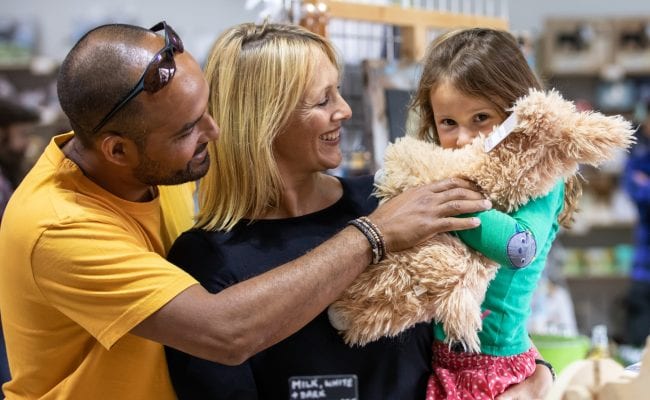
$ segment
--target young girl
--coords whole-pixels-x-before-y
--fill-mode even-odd
[[[481,343],[481,354],[465,352],[461,343],[449,345],[444,342],[445,336],[441,325],[434,325],[433,373],[428,382],[427,399],[482,399],[493,398],[533,373],[536,363],[543,363],[529,338],[526,328],[531,298],[560,224],[568,226],[581,190],[575,177],[558,183],[546,196],[531,201],[512,214],[491,210],[479,213],[481,224],[479,228],[458,233],[459,237],[468,245],[501,265],[496,277],[490,284],[483,305],[483,326],[479,336]],[[487,135],[494,126],[503,122],[516,99],[526,95],[530,88],[540,89],[541,85],[528,65],[514,38],[507,32],[477,28],[448,33],[432,43],[425,58],[421,80],[412,106],[420,117],[417,134],[419,138],[431,141],[445,148],[459,148],[471,142],[481,132]],[[509,245],[523,236],[529,237],[527,252],[531,256],[522,263],[521,257],[509,253]]]

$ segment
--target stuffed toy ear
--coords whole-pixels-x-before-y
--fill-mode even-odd
[[[534,137],[536,132],[544,132],[547,136],[544,140],[544,151],[557,151],[562,154],[563,159],[573,160],[579,164],[588,164],[596,166],[606,160],[613,158],[618,150],[627,148],[634,142],[633,129],[631,123],[620,116],[606,116],[598,112],[590,111],[578,112],[573,103],[564,99],[557,91],[553,90],[545,93],[537,90],[531,90],[529,95],[518,100],[512,110],[517,114],[519,122],[518,127],[523,130],[524,134]]]
[[[596,112],[581,112],[576,114],[572,125],[565,128],[566,135],[571,138],[568,142],[566,148],[567,153],[575,156],[579,163],[584,164],[598,165],[604,160],[614,158],[618,150],[627,148],[633,144],[634,140],[634,130],[630,122],[619,115],[607,117],[600,113]]]

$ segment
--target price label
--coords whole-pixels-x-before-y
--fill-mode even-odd
[[[315,399],[326,400],[358,400],[358,381],[356,375],[319,375],[317,376],[296,376],[289,378],[289,400]]]

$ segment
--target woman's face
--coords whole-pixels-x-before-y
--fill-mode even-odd
[[[430,94],[430,100],[435,121],[436,128],[440,143],[443,148],[459,148],[469,143],[480,133],[489,134],[494,126],[502,123],[505,118],[505,113],[496,108],[493,104],[486,100],[478,97],[471,97],[463,93],[447,82],[443,82],[432,90]]]
[[[322,51],[318,51],[316,55],[317,61],[314,76],[308,86],[298,107],[293,113],[286,127],[276,138],[274,144],[274,153],[281,171],[314,172],[335,168],[343,161],[340,146],[341,123],[351,117],[351,110],[349,106],[341,96],[338,90],[339,80],[339,74],[337,69]]]

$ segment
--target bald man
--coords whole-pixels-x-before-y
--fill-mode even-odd
[[[191,224],[191,198],[184,184],[204,176],[211,162],[205,144],[219,136],[219,129],[207,111],[208,87],[200,69],[172,28],[163,21],[149,30],[129,25],[105,25],[88,32],[72,49],[61,66],[58,87],[60,103],[74,131],[55,137],[10,200],[0,231],[0,253],[4,259],[0,273],[0,304],[12,378],[3,388],[8,399],[64,398],[69,399],[174,399],[164,359],[163,344],[211,361],[234,365],[293,333],[320,313],[373,260],[369,239],[351,226],[300,259],[215,294],[208,293],[193,278],[164,259],[170,240]],[[466,181],[450,180],[413,190],[381,206],[369,216],[382,231],[389,251],[405,249],[439,232],[475,227],[476,220],[455,215],[483,210],[490,206]],[[160,213],[162,205],[170,213]]]

